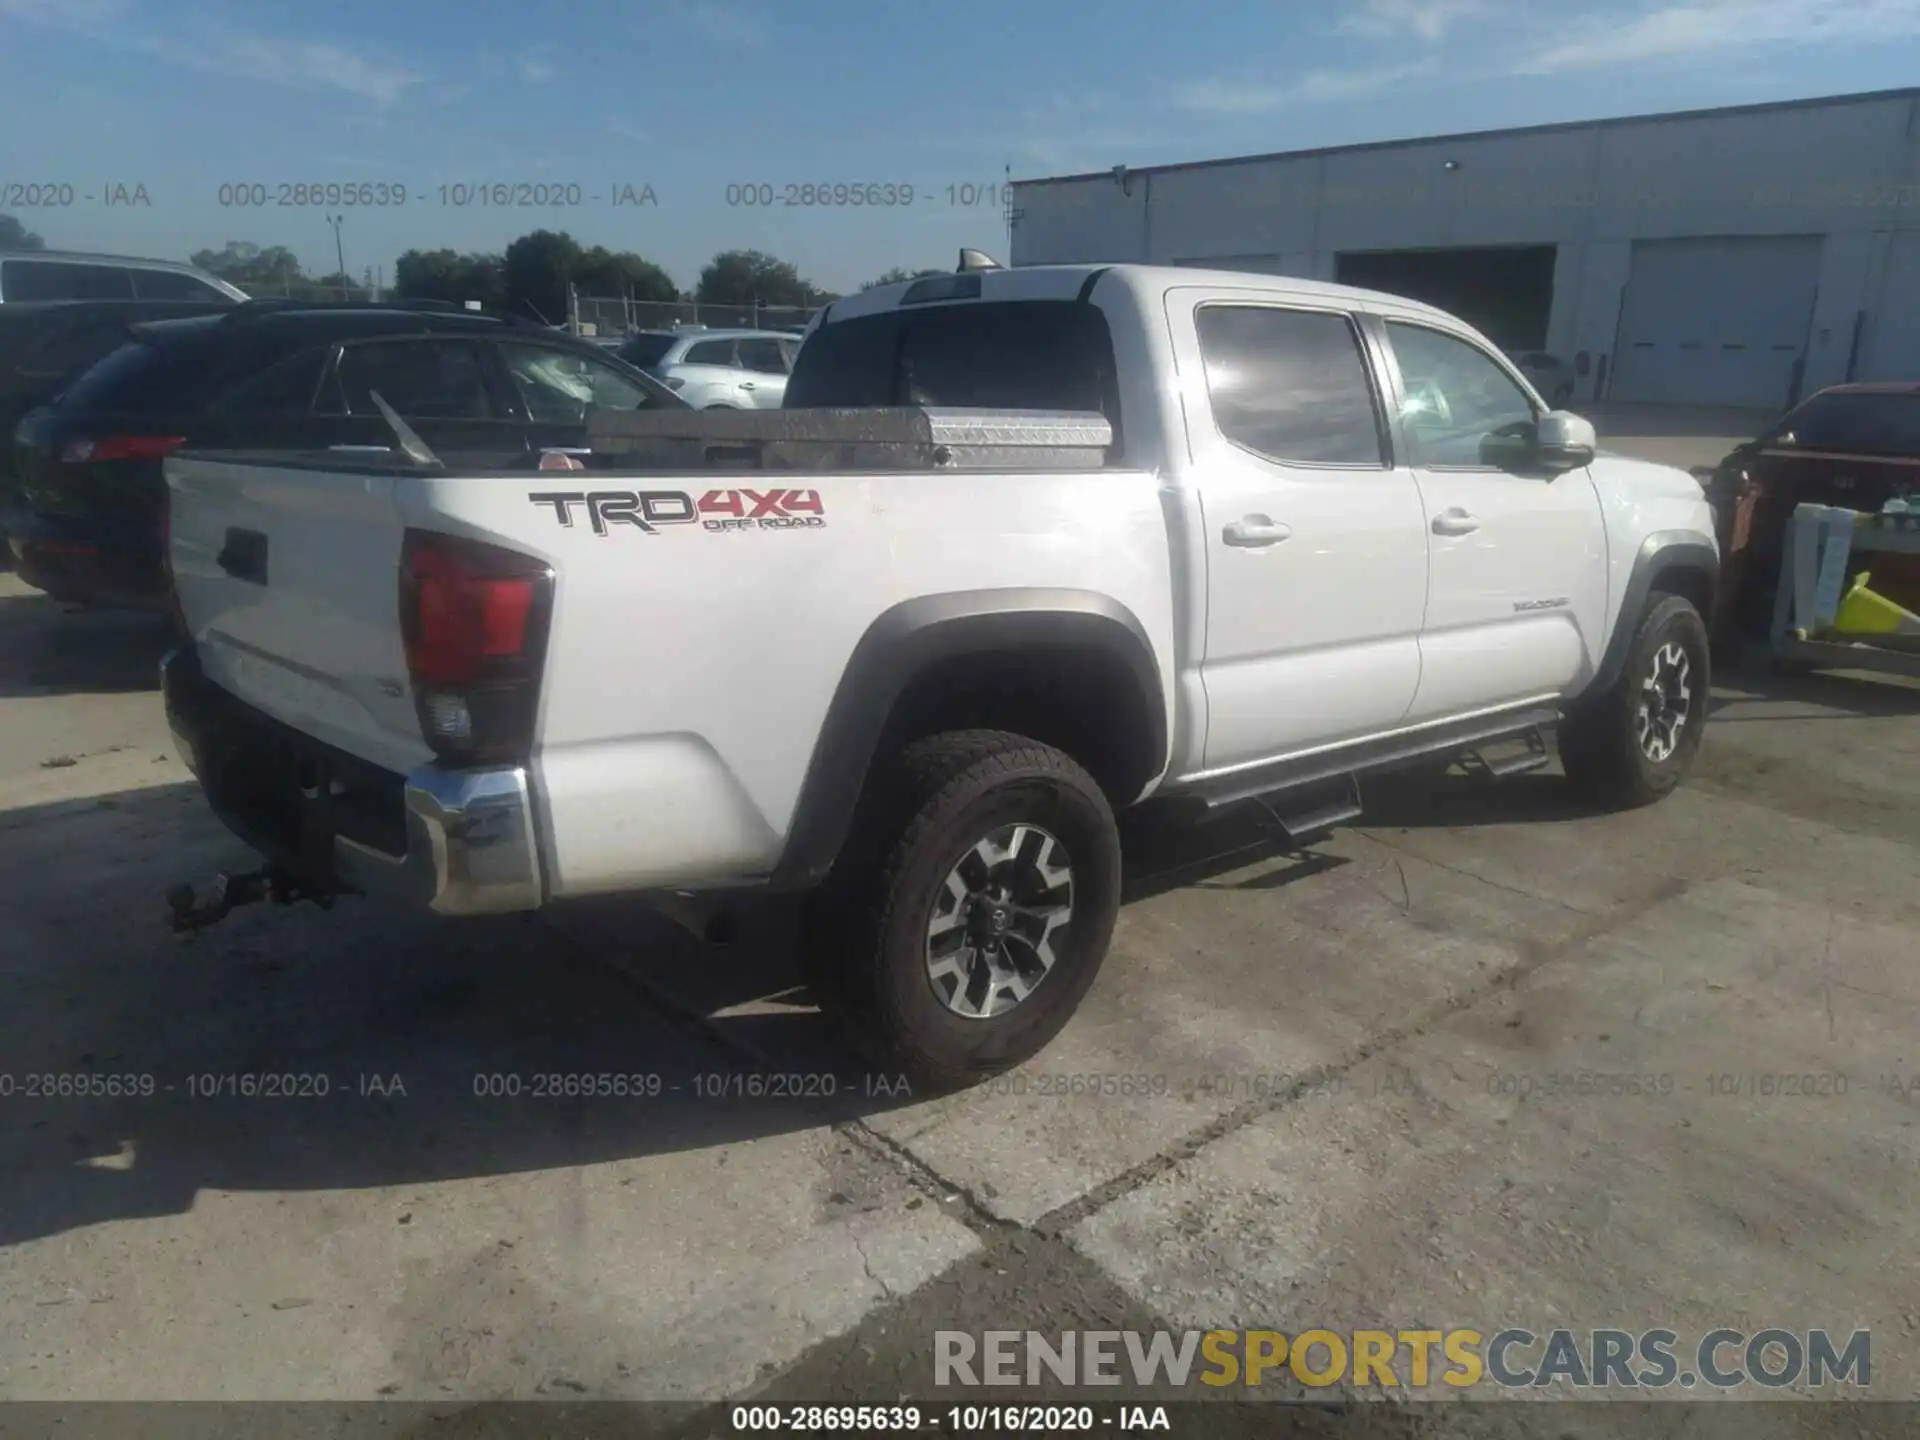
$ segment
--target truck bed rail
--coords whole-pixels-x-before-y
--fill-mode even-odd
[[[617,457],[621,468],[869,471],[1019,469],[1098,469],[1107,464],[1114,441],[1112,423],[1096,412],[919,407],[770,410],[653,410],[596,412],[589,421],[587,438],[596,458]]]

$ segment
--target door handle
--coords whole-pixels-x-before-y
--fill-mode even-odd
[[[1432,523],[1432,532],[1445,536],[1457,536],[1469,534],[1477,530],[1482,522],[1465,510],[1454,506],[1436,516]]]
[[[1263,548],[1286,540],[1292,533],[1289,526],[1273,522],[1266,515],[1251,515],[1226,526],[1223,532],[1223,540],[1226,545],[1243,548]]]
[[[328,447],[330,452],[347,453],[378,453],[385,454],[392,453],[392,447],[385,445],[334,444]]]
[[[757,389],[756,382],[740,382],[739,388],[748,391],[752,391]]]

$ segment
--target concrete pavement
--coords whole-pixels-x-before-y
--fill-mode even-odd
[[[618,903],[501,922],[438,923],[363,906],[244,913],[185,948],[160,923],[164,886],[242,859],[169,755],[150,679],[155,637],[119,617],[64,616],[0,577],[0,885],[11,901],[1,962],[0,1063],[14,1090],[0,1107],[0,1395],[7,1398],[794,1399],[932,1398],[931,1330],[1134,1325],[1358,1326],[1871,1328],[1876,1396],[1920,1395],[1913,1181],[1920,1000],[1909,957],[1920,900],[1920,732],[1913,689],[1873,681],[1728,679],[1693,784],[1653,811],[1599,818],[1569,810],[1550,773],[1484,786],[1433,776],[1371,787],[1369,820],[1301,858],[1271,845],[1253,816],[1179,834],[1137,824],[1129,836],[1130,901],[1102,980],[1062,1039],[1022,1072],[963,1095],[921,1102],[860,1071],[806,1000],[779,912],[752,915],[736,945],[718,952]],[[27,1098],[23,1076],[154,1076],[150,1097]],[[534,1076],[628,1076],[626,1097],[533,1099]],[[237,1073],[284,1075],[310,1093],[270,1099],[224,1092]],[[737,1096],[747,1074],[790,1076],[791,1099]],[[1749,1435],[1803,1420],[1750,1412]]]

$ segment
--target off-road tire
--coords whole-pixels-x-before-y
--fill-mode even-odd
[[[1699,749],[1705,724],[1711,672],[1711,651],[1705,623],[1690,601],[1680,596],[1655,592],[1640,617],[1621,673],[1607,690],[1583,701],[1560,726],[1558,741],[1563,768],[1574,790],[1590,803],[1610,811],[1638,808],[1661,800],[1681,783]],[[1674,654],[1672,646],[1685,658],[1688,708],[1668,754],[1655,759],[1643,743],[1640,730],[1641,710],[1658,657]]]
[[[834,872],[809,902],[806,940],[812,981],[853,1044],[882,1075],[904,1076],[917,1096],[961,1088],[1021,1063],[1046,1046],[1069,1020],[1098,975],[1111,939],[1121,895],[1121,849],[1114,813],[1098,784],[1069,755],[1026,737],[988,729],[944,733],[915,743],[878,764]],[[1064,848],[1071,870],[1072,917],[1052,947],[1056,960],[1030,992],[1004,1014],[957,1015],[937,991],[928,970],[928,928],[950,872],[977,843],[1012,824],[1037,825]]]

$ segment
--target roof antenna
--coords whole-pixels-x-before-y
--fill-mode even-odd
[[[418,465],[423,467],[444,470],[445,465],[377,391],[369,391],[370,397],[398,439],[401,450]]]

